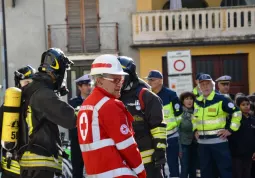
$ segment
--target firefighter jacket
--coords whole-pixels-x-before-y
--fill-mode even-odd
[[[146,175],[140,154],[137,148],[137,145],[133,137],[133,131],[131,125],[133,119],[129,112],[125,108],[122,102],[118,100],[101,88],[95,87],[90,96],[88,96],[82,105],[78,115],[77,123],[78,137],[88,178],[114,178],[112,177],[129,178],[134,177],[145,178]]]
[[[167,124],[167,136],[172,135],[176,133],[181,120],[181,116],[183,112],[179,98],[177,96],[176,92],[173,91],[163,86],[161,90],[157,94],[161,99],[163,101],[164,119]]]
[[[78,96],[74,98],[72,98],[69,100],[69,104],[75,109],[76,116],[77,115],[81,105],[82,105],[82,104],[84,100],[81,96],[81,95]]]
[[[74,110],[70,105],[60,99],[56,93],[54,93],[52,83],[50,78],[48,75],[41,73],[36,73],[32,83],[28,84],[25,88],[23,92],[24,95],[29,97],[29,99],[26,121],[28,126],[29,139],[28,143],[21,151],[22,154],[20,162],[20,167],[24,170],[46,170],[53,171],[57,173],[62,173],[62,156],[61,143],[58,126],[59,125],[65,128],[74,128],[76,124],[76,118]]]
[[[132,88],[126,91],[122,91],[120,100],[124,103],[128,110],[134,118],[133,126],[135,133],[135,139],[138,145],[144,164],[154,163],[153,162],[152,156],[156,149],[165,151],[166,145],[166,126],[163,122],[163,112],[162,103],[159,97],[149,90],[145,89],[143,93],[141,94],[142,89],[146,88],[146,85],[140,81],[133,84]]]
[[[195,102],[194,107],[194,116],[192,120],[193,126],[193,130],[197,130],[199,135],[199,138],[218,138],[217,134],[220,130],[224,129],[228,129],[231,133],[238,130],[240,126],[240,122],[242,115],[240,110],[235,106],[233,102],[224,96],[216,93],[213,90],[210,95],[209,95],[205,100],[203,96],[198,97]],[[226,125],[226,119],[229,114],[233,114],[229,125]]]
[[[17,146],[12,150],[10,152],[12,155],[11,160],[7,160],[6,156],[7,150],[6,151],[3,147],[2,149],[1,166],[3,173],[4,171],[6,175],[9,175],[13,177],[20,177],[20,166],[17,158],[18,156],[17,154],[19,149],[26,144],[27,144],[27,136],[28,138],[27,131],[27,126],[25,122],[26,113],[27,107],[24,96],[23,98],[22,96],[22,101],[20,115],[19,124],[19,128],[18,137]],[[3,113],[3,106],[1,106],[0,111],[0,136],[2,132]]]

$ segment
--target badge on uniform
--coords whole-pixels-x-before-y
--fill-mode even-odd
[[[139,100],[136,100],[135,103],[136,110],[141,110],[141,108]]]
[[[174,108],[177,110],[175,111],[179,111],[180,107],[180,106],[177,102],[174,106]]]
[[[216,108],[208,108],[208,112],[216,112]]]

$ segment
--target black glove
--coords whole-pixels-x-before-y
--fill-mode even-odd
[[[154,153],[152,155],[152,160],[154,163],[155,167],[162,167],[162,164],[163,166],[166,162],[166,159],[165,150],[161,149],[156,149]]]

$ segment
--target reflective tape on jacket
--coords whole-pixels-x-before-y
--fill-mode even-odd
[[[128,168],[118,168],[113,170],[112,170],[102,173],[98,174],[88,175],[85,177],[90,178],[111,178],[127,175],[137,177],[136,173],[130,169]]]
[[[149,149],[151,150],[148,150],[140,152],[144,165],[145,164],[152,162],[152,154],[153,154],[155,150],[153,149]]]
[[[25,152],[22,157],[20,161],[20,166],[25,167],[47,167],[56,169],[61,170],[62,170],[62,162],[63,158],[59,156],[59,158],[57,159],[52,156],[53,157],[48,157],[39,155],[29,152]]]
[[[219,131],[225,130],[223,129],[218,129],[218,130],[204,131],[198,131],[198,134],[201,135],[217,135]]]
[[[5,157],[2,157],[1,165],[2,169],[6,170],[6,171],[14,173],[19,175],[20,173],[20,167],[19,163],[15,160],[11,160],[10,168],[11,169],[7,168],[7,164],[6,159]]]
[[[166,128],[164,127],[157,127],[155,128],[150,130],[151,134],[153,137],[153,138],[157,139],[155,138],[162,139],[166,139]]]
[[[84,152],[92,151],[103,148],[108,146],[112,146],[116,145],[117,149],[120,150],[124,149],[132,145],[133,144],[135,144],[135,141],[133,137],[129,137],[129,138],[123,141],[116,144],[115,144],[114,140],[113,140],[109,138],[110,139],[104,139],[94,142],[90,144],[80,144],[81,151]]]

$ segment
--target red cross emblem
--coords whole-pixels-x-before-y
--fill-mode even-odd
[[[84,112],[80,115],[79,122],[80,134],[83,141],[87,140],[86,139],[87,134],[88,130],[88,118],[86,112]]]

